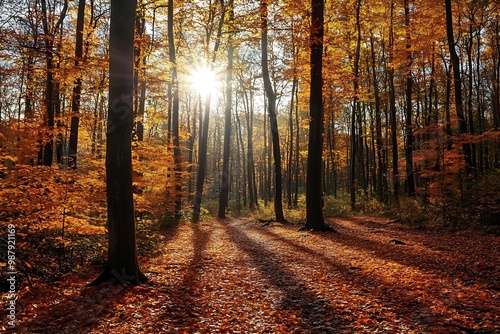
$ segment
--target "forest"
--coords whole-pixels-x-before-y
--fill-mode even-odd
[[[500,2],[496,0],[275,0],[77,0],[0,0],[0,276],[3,313],[0,329],[15,333],[500,333],[500,139]]]

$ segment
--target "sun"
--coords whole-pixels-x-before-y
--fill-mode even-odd
[[[202,96],[207,96],[208,94],[212,94],[217,91],[218,80],[215,72],[206,66],[202,66],[194,69],[190,74],[190,78],[189,80],[193,89],[197,92]]]

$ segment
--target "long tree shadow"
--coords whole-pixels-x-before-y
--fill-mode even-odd
[[[404,281],[397,285],[386,281],[383,276],[379,276],[365,273],[361,268],[352,267],[344,265],[330,257],[326,256],[320,252],[297,243],[272,231],[252,226],[251,230],[290,247],[295,251],[304,255],[299,257],[316,259],[324,263],[321,267],[324,272],[332,271],[339,272],[347,283],[357,290],[361,290],[364,295],[373,303],[378,303],[385,306],[401,318],[405,318],[412,319],[412,323],[425,323],[436,326],[445,323],[446,319],[440,311],[433,308],[433,300],[438,301],[442,300],[444,293],[440,288],[425,292],[428,298],[424,299],[411,291],[415,282],[409,281]],[[341,242],[344,237],[337,234],[322,234],[320,235],[335,242]],[[483,313],[486,318],[490,308],[488,305],[477,305],[477,313]],[[355,247],[349,244],[347,246],[367,251],[361,247]],[[450,279],[448,285],[452,288],[454,284]],[[462,327],[462,329],[471,330],[470,328]],[[373,256],[377,256],[376,252]]]
[[[132,294],[137,293],[137,290],[142,288],[126,285],[119,285],[103,284],[99,286],[83,287],[75,293],[61,293],[61,290],[71,289],[71,285],[64,283],[54,288],[54,292],[49,300],[44,300],[40,299],[36,305],[25,304],[24,300],[20,299],[18,307],[24,313],[28,310],[36,313],[29,316],[22,314],[21,321],[16,328],[16,333],[44,333],[55,333],[59,334],[68,333],[88,333],[99,332],[98,328],[104,319],[109,318],[110,315],[114,313],[114,309]]]
[[[158,285],[153,275],[146,267],[144,271],[150,280],[142,287],[134,287],[123,285],[115,285],[105,284],[95,287],[82,286],[82,288],[75,290],[73,285],[68,285],[58,282],[54,283],[60,287],[55,288],[50,300],[39,300],[32,312],[36,312],[36,316],[26,317],[20,314],[20,321],[15,332],[24,333],[73,333],[86,332],[98,332],[104,321],[108,321],[124,301],[132,295],[147,294],[150,287]],[[161,230],[161,242],[155,240],[155,246],[161,247],[177,237],[179,232],[179,225],[175,224]],[[18,302],[19,310],[30,310],[35,306],[27,304],[21,297]],[[97,273],[73,280],[79,284],[83,285],[94,276],[98,274]],[[60,290],[68,290],[63,295]],[[36,294],[36,290],[31,293]]]
[[[341,233],[334,235],[322,233],[316,234],[325,239],[335,243],[340,243],[351,248],[367,252],[380,259],[398,263],[402,265],[414,268],[420,271],[434,274],[438,274],[445,279],[450,278],[459,279],[463,285],[484,284],[494,289],[500,289],[498,267],[494,265],[483,268],[480,273],[477,269],[471,267],[467,260],[467,253],[459,251],[458,244],[456,250],[450,250],[437,256],[432,256],[414,248],[411,241],[404,245],[391,244],[389,240],[385,241],[378,241],[365,238],[358,236],[353,233]],[[426,236],[430,243],[440,244],[441,239],[431,236]],[[387,228],[378,226],[379,229],[383,231]],[[463,258],[463,261],[457,261],[457,257]],[[429,248],[424,250],[436,252]],[[394,229],[389,228],[390,231],[398,231]],[[354,219],[349,221],[355,223]],[[415,231],[414,234],[420,234]]]
[[[345,322],[340,315],[338,310],[332,307],[328,302],[314,294],[305,284],[299,281],[276,259],[276,255],[267,248],[248,237],[243,229],[237,228],[228,223],[223,225],[232,242],[236,244],[238,248],[248,255],[250,260],[259,271],[265,276],[269,283],[273,285],[283,293],[284,297],[280,304],[281,310],[295,315],[297,319],[303,322],[301,329],[305,331],[311,330],[315,333],[324,333],[339,332],[343,329],[348,328],[349,324]],[[336,328],[330,328],[332,324]],[[328,325],[324,324],[328,320]]]
[[[172,303],[166,308],[164,313],[159,316],[158,321],[160,325],[164,320],[176,328],[181,328],[186,329],[195,328],[199,320],[203,305],[200,304],[202,290],[200,286],[200,274],[204,269],[208,259],[205,254],[211,233],[201,227],[202,222],[186,223],[191,225],[193,236],[192,243],[193,251],[193,255],[187,268],[183,271],[184,275],[180,284],[171,291]]]

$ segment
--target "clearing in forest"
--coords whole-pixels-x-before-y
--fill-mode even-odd
[[[420,231],[382,220],[360,217],[328,220],[338,233],[298,231],[297,226],[274,223],[266,225],[254,220],[240,219],[213,220],[196,223],[182,223],[165,231],[162,245],[163,251],[159,257],[141,259],[141,267],[150,280],[141,287],[110,286],[83,287],[92,277],[77,277],[73,274],[51,285],[38,283],[21,293],[17,305],[17,333],[415,333],[500,333],[500,278],[500,237],[468,231],[455,233]]]

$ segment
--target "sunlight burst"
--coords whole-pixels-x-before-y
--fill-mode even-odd
[[[190,81],[193,88],[195,90],[202,96],[206,96],[209,94],[213,94],[217,89],[217,76],[214,71],[206,67],[199,67],[192,71],[190,77]]]

